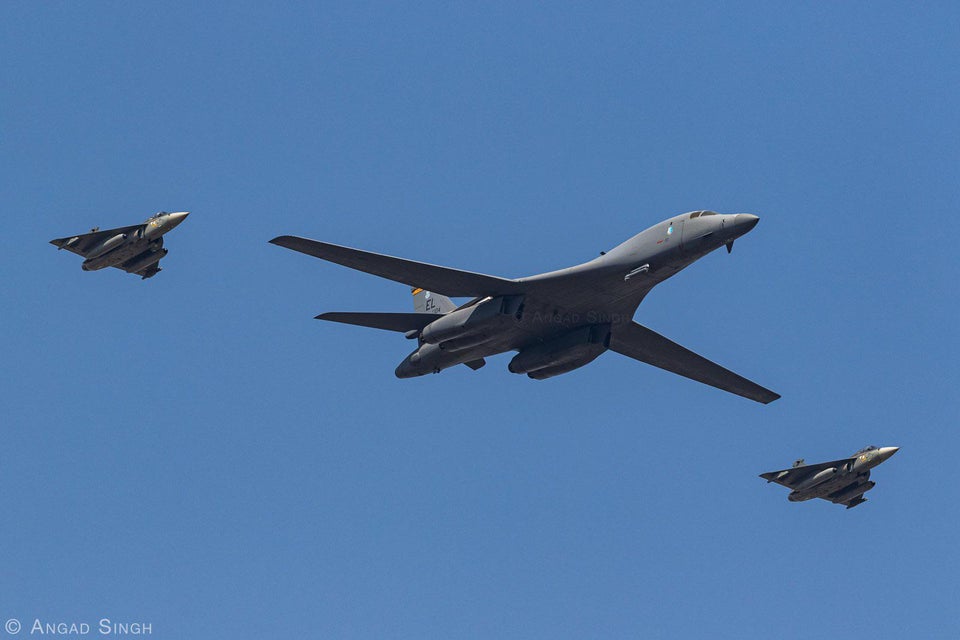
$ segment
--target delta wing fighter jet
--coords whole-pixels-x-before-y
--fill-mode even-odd
[[[149,218],[142,224],[102,231],[96,228],[85,234],[51,240],[50,243],[61,249],[66,249],[85,258],[81,266],[84,271],[92,271],[110,267],[114,267],[139,275],[144,279],[152,277],[162,270],[158,263],[169,251],[163,247],[163,236],[177,226],[188,216],[189,212],[159,212]]]
[[[396,377],[407,378],[438,372],[462,363],[475,370],[484,365],[486,356],[518,350],[507,369],[537,380],[553,377],[586,365],[608,349],[689,378],[765,404],[781,396],[698,355],[632,320],[635,310],[652,288],[707,254],[725,245],[730,252],[735,240],[755,227],[759,217],[748,214],[720,214],[710,211],[696,211],[667,219],[584,264],[521,279],[508,279],[407,260],[294,236],[279,236],[271,243],[414,287],[415,313],[336,312],[320,314],[318,319],[395,331],[417,341],[418,347],[396,367]],[[470,297],[470,301],[458,306],[447,297]],[[740,327],[727,335],[736,337],[746,334]]]
[[[791,469],[762,473],[760,477],[787,487],[792,490],[788,497],[791,502],[805,501],[815,498],[821,498],[836,504],[844,504],[848,510],[866,501],[863,494],[875,486],[875,482],[869,480],[871,469],[886,461],[900,449],[896,447],[882,447],[869,446],[844,459],[810,465],[806,465],[803,459],[797,460]]]

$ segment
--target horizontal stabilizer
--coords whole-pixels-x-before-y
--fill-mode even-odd
[[[316,319],[400,332],[418,331],[442,316],[442,314],[424,313],[388,313],[366,312],[329,312],[316,316]]]
[[[389,256],[293,236],[280,236],[269,241],[274,244],[377,276],[452,297],[471,297],[510,294],[520,291],[522,285],[512,280]]]
[[[481,368],[486,364],[485,359],[482,358],[462,363],[475,371]]]
[[[671,341],[663,336],[635,322],[614,326],[611,339],[610,349],[632,358],[731,393],[766,404],[780,398],[780,395],[765,388]]]

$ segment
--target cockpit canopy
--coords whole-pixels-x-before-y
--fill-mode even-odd
[[[878,450],[878,447],[871,445],[870,445],[856,452],[854,455],[858,455],[866,452]]]
[[[697,211],[690,213],[689,218],[691,219],[703,216],[719,215],[715,212],[706,210],[700,210],[702,211]]]

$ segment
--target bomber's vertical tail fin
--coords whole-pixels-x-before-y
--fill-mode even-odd
[[[449,298],[445,296],[427,291],[419,287],[413,289],[412,292],[414,299],[414,310],[419,313],[431,313],[446,314],[456,309],[457,305]]]

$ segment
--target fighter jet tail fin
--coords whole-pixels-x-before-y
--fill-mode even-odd
[[[635,322],[613,326],[610,349],[627,356],[691,379],[752,400],[766,404],[780,398],[780,395],[761,386],[673,342],[661,335]]]
[[[330,312],[317,315],[316,319],[368,327],[405,333],[413,331],[418,332],[431,322],[442,316],[442,314],[432,313],[387,313],[365,312]]]
[[[448,297],[428,291],[419,287],[415,287],[412,291],[414,302],[414,310],[419,313],[433,313],[446,314],[456,309],[457,305]]]
[[[491,295],[502,295],[520,292],[521,284],[512,280],[389,256],[294,236],[280,236],[269,241],[274,244],[341,265],[415,287],[421,287],[435,293],[456,297],[471,297]]]

